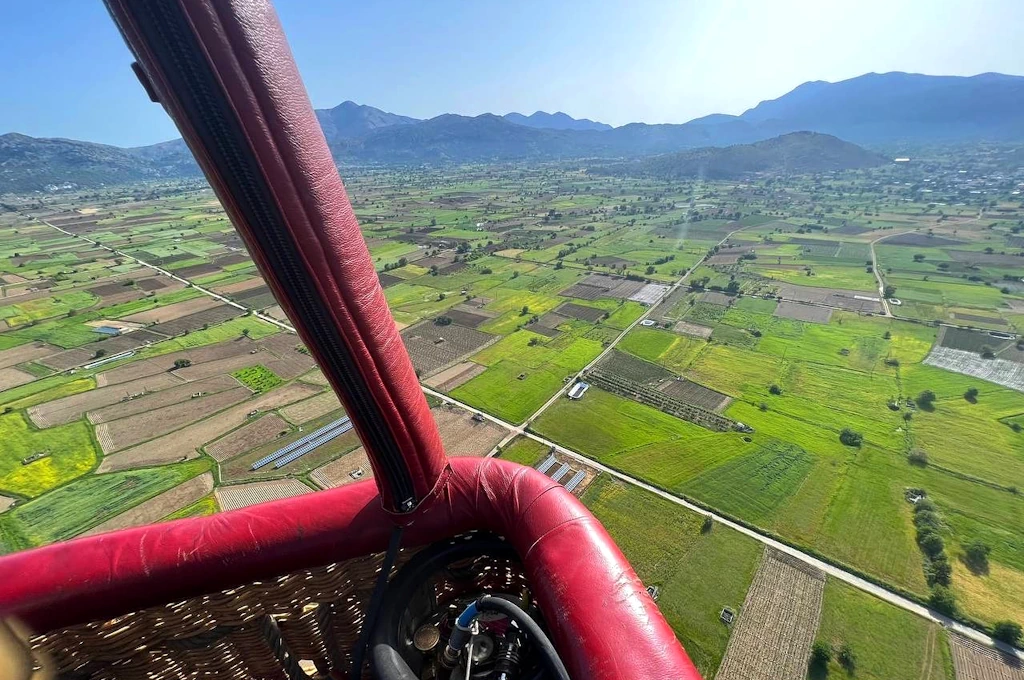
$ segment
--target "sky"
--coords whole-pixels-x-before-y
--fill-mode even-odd
[[[277,0],[276,5],[314,107],[329,108],[347,99],[420,119],[451,112],[465,115],[556,110],[617,125],[630,122],[679,123],[712,113],[738,114],[766,99],[774,99],[807,80],[838,81],[868,72],[904,71],[942,75],[971,75],[991,71],[1024,75],[1024,51],[1020,45],[1024,8],[1022,0],[619,0]],[[126,146],[145,145],[178,136],[160,106],[149,101],[129,69],[131,57],[99,0],[51,0],[47,2],[5,2],[0,33],[0,133],[13,131],[40,137],[64,137]]]

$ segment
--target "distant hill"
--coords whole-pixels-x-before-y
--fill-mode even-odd
[[[640,161],[609,166],[605,171],[615,174],[641,175],[669,179],[701,178],[706,179],[735,179],[752,173],[806,174],[874,167],[890,162],[887,158],[830,135],[811,132],[796,132],[750,144],[697,149],[659,156]]]
[[[567,130],[609,130],[613,127],[607,124],[585,119],[576,119],[562,112],[551,114],[542,111],[538,111],[528,116],[514,112],[506,114],[502,117],[508,121],[523,126],[546,129]]]
[[[345,164],[417,164],[584,158],[625,159],[697,149],[749,144],[798,131],[818,132],[863,145],[881,147],[925,143],[1024,142],[1024,77],[989,73],[971,77],[932,76],[898,73],[864,75],[837,83],[807,82],[775,100],[764,101],[738,116],[717,113],[682,124],[633,123],[616,128],[559,113],[464,116],[447,114],[423,121],[351,102],[315,112],[338,162]],[[0,192],[42,190],[49,186],[70,183],[83,187],[159,178],[193,176],[199,172],[182,140],[130,149],[59,139],[37,139],[11,133],[0,138]]]
[[[143,180],[198,175],[198,169],[191,157],[183,155],[186,145],[180,140],[156,146],[163,148],[145,147],[139,150],[65,139],[41,139],[15,133],[0,135],[0,192],[34,191],[67,184],[82,187],[135,182]],[[180,149],[168,152],[168,147],[176,146]]]
[[[469,117],[452,114],[445,114],[412,126],[395,126],[376,131],[364,137],[334,146],[335,155],[342,161],[360,162],[409,163],[478,162],[484,161],[568,157],[578,156],[589,148],[588,142],[579,138],[580,132],[539,129],[519,125],[492,114]]]
[[[317,116],[328,142],[335,142],[340,140],[360,137],[382,128],[395,125],[412,125],[420,122],[418,119],[391,113],[366,105],[360,105],[350,101],[346,101],[333,108],[316,110]]]

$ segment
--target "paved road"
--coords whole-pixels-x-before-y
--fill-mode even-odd
[[[942,625],[964,636],[990,646],[995,646],[1024,660],[1024,652],[995,641],[985,633],[959,623],[915,602],[792,547],[646,483],[641,480],[608,467],[580,453],[551,441],[525,429],[563,394],[575,377],[522,425],[516,426],[425,386],[423,391],[445,402],[475,413],[508,430],[510,434],[498,445],[502,447],[518,435],[526,436],[567,456],[612,476],[621,481],[655,494],[664,499],[698,513],[711,516],[714,520],[764,544],[786,553],[834,577],[859,589],[872,594],[894,605]],[[238,308],[253,312],[258,317],[294,333],[293,326],[258,313],[224,297],[196,285],[161,268],[82,236],[77,237],[85,241],[143,265],[181,282],[191,285],[201,292]],[[650,315],[657,305],[652,305],[645,313],[621,332],[599,356],[576,375],[577,378],[611,351],[626,333]],[[683,285],[693,271],[707,258],[706,254],[672,286],[666,297]],[[73,237],[72,233],[41,220],[46,225]],[[719,244],[723,243],[742,228],[729,233]],[[490,454],[497,452],[497,446]]]
[[[870,250],[872,262],[872,270],[877,281],[878,285],[878,291],[882,304],[885,317],[894,317],[890,309],[888,300],[884,294],[885,284],[880,272],[875,250],[875,244],[886,239],[896,236],[915,232],[915,230],[902,231],[904,232],[892,233],[878,237],[870,242]]]

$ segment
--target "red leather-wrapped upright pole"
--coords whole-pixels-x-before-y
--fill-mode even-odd
[[[394,511],[407,512],[412,506],[390,486],[384,447],[398,451],[411,479],[413,505],[428,495],[444,468],[445,460],[439,434],[387,305],[372,262],[344,188],[272,7],[266,2],[181,1],[179,13],[161,8],[168,3],[109,0],[108,6],[136,56],[149,88],[175,120],[268,284],[341,399],[363,441],[386,507]],[[296,304],[296,283],[283,277],[284,263],[262,239],[272,230],[284,231],[291,264],[300,270],[315,307],[325,315],[325,327],[315,328],[309,313]],[[329,359],[344,350],[356,384],[347,384]],[[179,71],[180,54],[194,48],[206,53],[203,62]],[[238,166],[263,177],[248,177],[249,186],[239,187]],[[251,209],[251,192],[264,193],[262,210]],[[353,399],[364,392],[371,401],[362,411]],[[376,425],[390,441],[368,435],[370,425]],[[227,107],[213,123],[207,119],[219,105]]]

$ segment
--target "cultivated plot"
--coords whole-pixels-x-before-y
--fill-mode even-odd
[[[806,676],[812,643],[818,628],[825,578],[823,574],[792,558],[768,548],[741,610],[716,680],[803,680]]]

